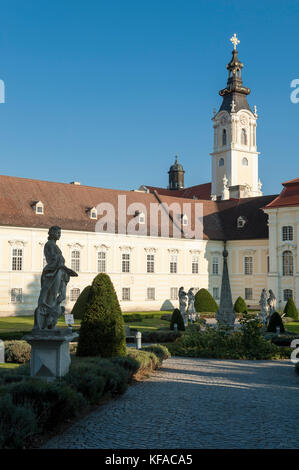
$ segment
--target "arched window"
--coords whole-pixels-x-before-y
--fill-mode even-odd
[[[221,158],[219,160],[219,167],[224,166],[224,160],[225,159]]]
[[[284,251],[282,255],[283,271],[283,276],[293,276],[293,255],[291,251]]]
[[[248,160],[245,156],[242,160],[242,165],[244,166],[248,166]]]
[[[224,147],[227,143],[227,134],[226,129],[223,129],[222,134],[222,144]]]
[[[247,145],[247,134],[245,129],[243,128],[241,131],[241,144],[243,145]]]
[[[77,272],[80,271],[80,251],[76,250],[73,250],[71,253],[71,269]]]

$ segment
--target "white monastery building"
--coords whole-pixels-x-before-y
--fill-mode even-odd
[[[58,244],[63,252],[66,265],[78,272],[78,278],[71,278],[68,287],[66,309],[70,310],[81,292],[99,272],[106,272],[112,279],[123,311],[167,310],[178,306],[178,291],[180,287],[207,288],[217,301],[220,297],[223,246],[225,242],[228,252],[228,264],[233,300],[242,295],[249,307],[258,305],[262,288],[272,289],[278,300],[278,308],[282,308],[291,295],[299,307],[299,261],[297,253],[299,242],[299,178],[283,183],[284,187],[280,195],[263,196],[258,173],[258,152],[256,132],[258,116],[256,106],[252,110],[247,100],[250,90],[242,84],[242,67],[236,47],[238,42],[235,34],[231,40],[234,46],[231,61],[227,64],[228,74],[227,86],[219,92],[222,99],[220,109],[213,115],[212,176],[212,182],[185,188],[183,167],[175,160],[169,171],[169,184],[167,189],[142,184],[138,190],[122,191],[85,186],[75,182],[69,184],[34,180],[0,175],[0,315],[32,314],[37,305],[40,288],[40,278],[44,263],[43,249],[51,226],[59,225],[63,232]],[[201,235],[190,237],[197,227],[201,229]]]

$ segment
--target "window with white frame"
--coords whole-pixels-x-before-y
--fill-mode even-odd
[[[35,206],[35,210],[36,214],[44,214],[44,206],[42,202],[38,202]]]
[[[282,260],[283,276],[293,276],[293,255],[291,251],[285,250],[282,255]]]
[[[12,251],[12,270],[15,271],[21,271],[23,268],[23,249],[21,248],[13,248]]]
[[[105,273],[106,271],[106,252],[105,252],[102,251],[97,253],[97,268],[99,273]]]
[[[149,287],[151,288],[147,288],[147,300],[155,300],[155,288]]]
[[[171,255],[170,258],[170,273],[177,273],[177,255]]]
[[[70,291],[70,301],[73,302],[77,301],[78,298],[80,294],[80,289],[78,288],[71,288]]]
[[[97,219],[97,209],[95,208],[93,208],[89,210],[89,215],[91,219]]]
[[[147,254],[147,273],[154,273],[154,266],[155,258],[153,254]]]
[[[22,303],[23,299],[22,288],[12,288],[11,291],[11,302],[14,303]]]
[[[139,215],[139,216],[138,220],[139,224],[145,224],[145,215],[142,211]]]
[[[248,159],[245,157],[243,157],[242,162],[243,167],[244,166],[248,166]]]
[[[292,241],[293,239],[293,226],[283,226],[282,229],[282,240],[285,241]]]
[[[284,289],[283,294],[284,301],[287,301],[288,299],[293,297],[293,291],[290,289]]]
[[[79,250],[72,250],[71,253],[71,269],[75,271],[76,272],[80,271],[80,262],[81,254]]]
[[[219,257],[217,256],[213,256],[212,261],[212,274],[214,275],[218,275],[219,273]]]
[[[182,224],[183,226],[187,226],[188,224],[188,216],[185,214],[183,214],[182,217]]]
[[[170,290],[170,299],[173,300],[177,300],[178,298],[178,288],[176,287],[172,287]]]
[[[247,275],[252,275],[253,273],[253,260],[252,256],[245,256],[244,259],[244,274]]]
[[[192,274],[198,274],[199,272],[199,257],[197,256],[192,256]]]
[[[253,289],[251,288],[245,288],[245,300],[252,300],[253,298]]]
[[[219,287],[213,287],[213,298],[216,300],[220,299],[219,298]]]
[[[122,253],[122,272],[125,273],[129,273],[130,271],[130,254],[128,253]]]
[[[129,301],[130,299],[130,288],[126,287],[122,288],[122,300],[125,301]]]

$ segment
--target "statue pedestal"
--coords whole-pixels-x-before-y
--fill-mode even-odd
[[[53,380],[57,377],[61,377],[67,374],[71,362],[69,350],[69,343],[78,337],[78,333],[74,333],[70,330],[66,328],[57,328],[50,330],[32,330],[32,332],[24,336],[22,339],[27,341],[31,346],[31,353],[30,366],[31,376],[38,377],[48,380]]]

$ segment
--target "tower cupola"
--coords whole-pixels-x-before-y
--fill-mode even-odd
[[[176,155],[175,159],[175,163],[171,166],[169,172],[168,171],[169,177],[169,184],[168,189],[173,190],[184,189],[184,175],[185,171],[183,169],[182,165],[178,163],[178,156]]]

